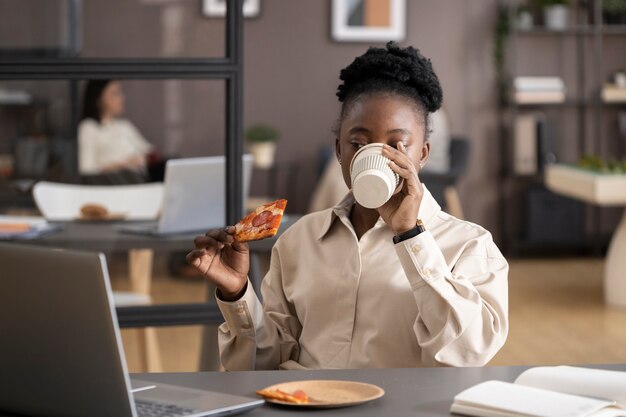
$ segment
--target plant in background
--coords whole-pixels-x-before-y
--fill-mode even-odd
[[[276,142],[280,136],[279,131],[271,126],[264,124],[258,124],[250,127],[246,130],[245,135],[245,139],[249,142],[253,143],[272,142]]]
[[[626,23],[626,0],[603,0],[602,5],[602,11],[604,22],[607,24],[622,24]]]
[[[506,68],[506,46],[511,29],[510,14],[509,8],[502,4],[498,7],[498,12],[495,30],[495,35],[493,55],[494,59],[497,92],[499,105],[503,107],[507,105],[510,98],[511,78]]]
[[[254,164],[257,168],[266,169],[271,167],[274,163],[274,156],[276,148],[276,143],[280,136],[279,131],[273,127],[265,124],[257,124],[248,128],[245,133],[245,139],[250,145],[250,149],[254,158]]]
[[[517,6],[515,16],[516,20],[515,25],[518,30],[530,30],[534,25],[534,20],[531,7],[527,4],[522,4]]]
[[[568,27],[569,17],[569,8],[570,0],[537,0],[539,8],[542,8],[545,27],[551,30],[564,30]]]
[[[626,158],[622,161],[612,158],[607,161],[595,154],[584,154],[580,159],[578,163],[579,167],[590,170],[603,173],[620,174],[626,174]]]

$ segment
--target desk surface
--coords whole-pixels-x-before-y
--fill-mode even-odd
[[[221,392],[252,396],[256,390],[272,384],[289,381],[309,379],[353,380],[375,384],[386,390],[385,397],[366,404],[341,409],[317,410],[314,415],[351,416],[419,416],[424,417],[449,416],[449,408],[455,395],[467,388],[483,381],[494,379],[512,382],[528,367],[485,367],[481,368],[431,368],[397,369],[341,370],[309,371],[277,371],[178,373],[148,374],[135,374],[139,379],[176,384]],[[254,417],[261,416],[302,416],[302,411],[281,407],[267,405],[242,415]],[[626,365],[597,365],[598,368],[626,371]]]
[[[569,197],[585,201],[585,202],[602,206],[622,206],[626,205],[626,174],[615,174],[596,172],[572,166],[561,164],[554,164],[546,167],[546,172],[545,179],[546,185],[551,191],[565,195]]]
[[[134,225],[150,222],[82,222],[61,222],[62,230],[47,234],[35,239],[12,241],[17,243],[30,244],[77,249],[100,251],[127,251],[133,249],[152,249],[158,251],[189,251],[193,246],[193,238],[202,232],[185,233],[159,236],[153,235],[132,234],[119,230],[125,225]],[[275,242],[277,237],[254,242],[250,242],[250,249],[257,252],[270,251]],[[301,217],[291,215],[284,217],[279,231],[279,235]]]
[[[357,416],[361,417],[404,416],[436,417],[449,416],[449,408],[455,395],[467,388],[481,382],[493,379],[511,382],[528,367],[485,367],[481,368],[430,368],[396,369],[341,370],[305,371],[264,371],[230,372],[172,373],[133,374],[133,376],[145,380],[179,385],[227,393],[254,396],[254,391],[269,385],[282,382],[311,379],[352,380],[375,384],[383,388],[386,392],[382,398],[369,403],[347,408],[320,410],[314,410],[315,416]],[[290,416],[299,417],[311,413],[284,407],[273,406],[268,404],[241,415],[250,417],[273,416]],[[598,365],[590,367],[622,371],[626,371],[626,365]],[[1,417],[13,417],[11,415],[0,412]]]

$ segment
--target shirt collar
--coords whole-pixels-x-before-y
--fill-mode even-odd
[[[349,192],[340,202],[327,212],[327,214],[318,236],[318,241],[324,238],[337,218],[342,217],[349,219],[350,212],[355,202],[352,192]],[[441,208],[424,184],[422,184],[424,192],[423,198],[419,210],[418,216],[424,223],[426,228],[428,228],[434,217],[441,209]],[[382,217],[380,218],[376,224],[383,223]]]

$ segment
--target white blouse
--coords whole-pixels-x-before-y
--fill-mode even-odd
[[[101,124],[92,119],[86,119],[80,122],[78,133],[79,157],[79,173],[85,175],[102,173],[105,167],[126,161],[136,156],[144,156],[152,149],[152,145],[147,142],[131,122],[123,119],[115,119]]]
[[[491,234],[478,225],[455,218],[442,211],[426,188],[419,212],[427,231],[397,244],[392,243],[393,232],[381,219],[358,240],[348,216],[355,201],[351,194],[333,208],[305,216],[284,232],[273,248],[270,268],[262,283],[263,306],[249,283],[242,299],[232,302],[217,300],[226,322],[218,329],[222,364],[228,370],[273,369],[293,369],[448,366],[481,366],[487,363],[504,344],[508,331],[508,264],[492,240]]]

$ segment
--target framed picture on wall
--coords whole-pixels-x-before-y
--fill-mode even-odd
[[[353,41],[372,42],[401,41],[406,37],[406,0],[332,0],[331,23],[332,39],[338,41]]]
[[[205,16],[212,17],[225,17],[226,13],[226,2],[230,0],[203,0],[203,12]],[[243,9],[244,17],[255,17],[259,14],[260,10],[260,0],[244,0]]]

